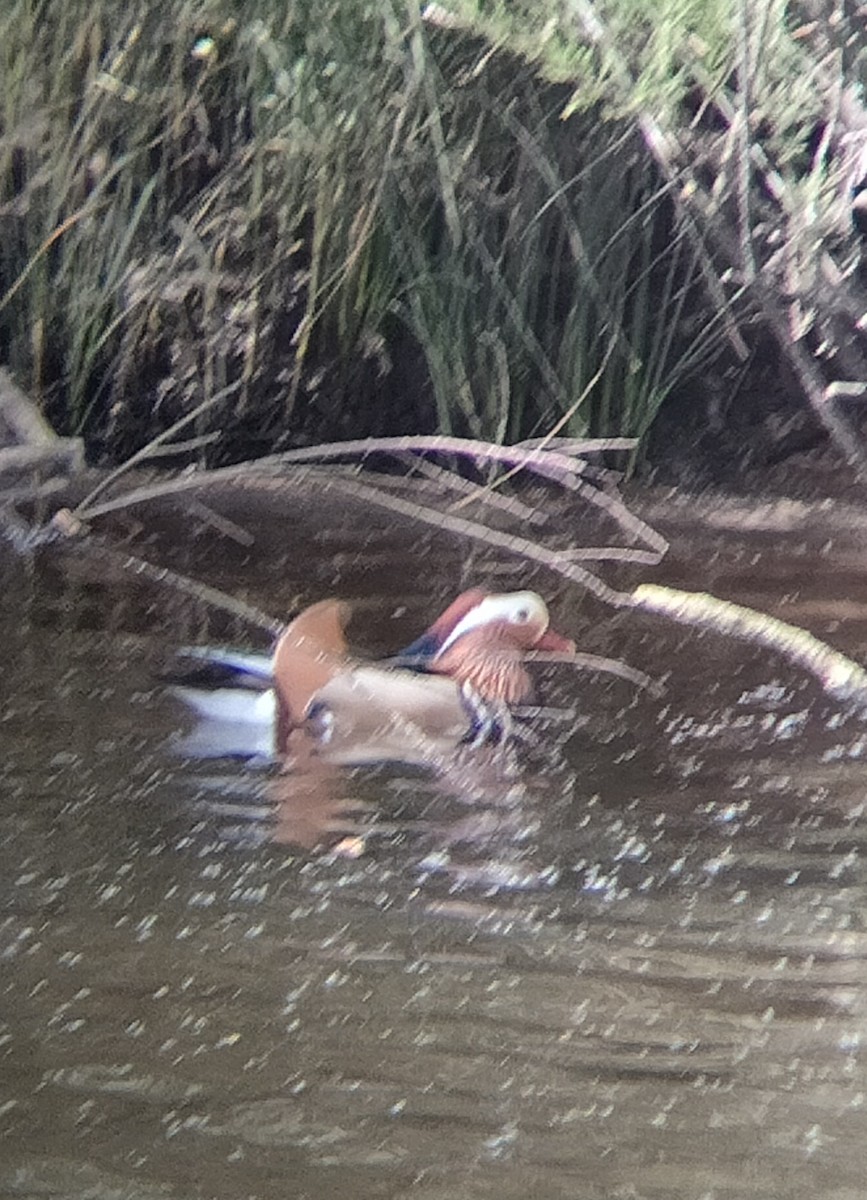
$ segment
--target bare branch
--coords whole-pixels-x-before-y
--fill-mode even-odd
[[[632,594],[633,603],[640,608],[665,615],[673,619],[762,645],[780,654],[813,674],[828,693],[849,700],[867,701],[867,670],[802,629],[757,611],[719,599],[708,594],[691,593],[652,584],[642,584]]]

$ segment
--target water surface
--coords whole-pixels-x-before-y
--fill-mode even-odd
[[[175,753],[187,718],[162,688],[158,672],[174,648],[194,642],[258,641],[242,623],[132,574],[49,548],[34,559],[0,558],[3,667],[0,700],[0,952],[3,956],[0,1097],[0,1196],[404,1198],[646,1197],[650,1200],[861,1200],[867,1168],[867,1071],[865,724],[772,654],[636,614],[608,613],[542,571],[352,511],[328,517],[308,505],[302,512],[255,515],[255,544],[245,548],[206,525],[169,519],[130,532],[135,549],[282,615],[332,593],[356,601],[353,640],[373,653],[403,645],[463,586],[535,587],[550,598],[558,626],[593,652],[615,654],[667,684],[659,697],[616,679],[547,666],[539,676],[552,714],[514,756],[466,756],[440,776],[397,766],[344,770],[312,782],[234,760],[192,761]],[[801,623],[862,658],[867,644],[867,580],[857,535],[826,520],[789,530],[715,528],[680,514],[672,560],[647,576],[754,604]]]

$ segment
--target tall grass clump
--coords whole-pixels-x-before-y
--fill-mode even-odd
[[[376,193],[391,134],[392,113],[369,105],[376,75],[380,99],[400,82],[401,64],[385,55],[383,14],[360,4],[333,4],[327,12],[278,2],[123,4],[114,0],[53,6],[17,0],[0,23],[6,89],[0,144],[2,210],[0,345],[21,377],[65,426],[133,442],[235,382],[232,408],[218,414],[221,426],[268,424],[273,435],[289,427],[310,344],[319,326],[328,330],[328,352],[340,360],[377,328],[385,290],[370,271]]]
[[[441,429],[462,426],[475,436],[508,441],[525,432],[555,426],[574,436],[643,435],[664,396],[719,347],[719,329],[713,321],[691,328],[683,313],[688,299],[695,308],[699,292],[694,253],[683,238],[665,189],[629,123],[603,118],[600,102],[563,120],[564,106],[574,100],[560,85],[540,87],[536,70],[509,57],[491,58],[479,69],[481,48],[430,51],[437,65],[429,70],[438,119],[449,132],[448,146],[424,209],[420,185],[409,177],[396,184],[396,202],[388,211],[393,245],[407,289],[395,306],[424,352]],[[456,88],[448,81],[470,78],[473,87]]]
[[[501,441],[555,428],[572,434],[643,435],[665,395],[718,349],[718,323],[698,318],[699,274],[694,241],[687,239],[670,192],[634,130],[629,101],[603,48],[586,34],[577,3],[472,4],[463,0],[425,12],[407,0],[166,0],[158,6],[139,0],[9,0],[0,16],[0,353],[56,422],[111,455],[127,452],[195,410],[199,446],[220,433],[213,460],[320,438],[433,429]],[[704,67],[714,77],[727,69],[725,3],[612,4],[637,70],[638,94],[674,104],[687,86],[686,49],[704,12]]]

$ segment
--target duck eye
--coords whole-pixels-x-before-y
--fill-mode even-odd
[[[515,620],[520,623],[524,623],[530,619],[530,615],[529,610],[525,608],[520,608],[515,615]]]

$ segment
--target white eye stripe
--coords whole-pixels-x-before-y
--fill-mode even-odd
[[[498,621],[503,621],[514,624],[525,624],[536,618],[544,631],[548,624],[548,614],[546,605],[540,596],[533,592],[526,591],[516,593],[488,596],[472,608],[457,624],[444,641],[438,652],[437,657],[467,632]]]

